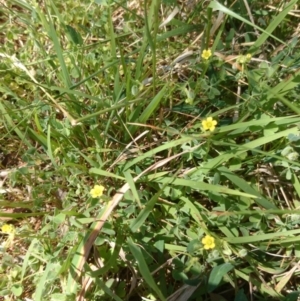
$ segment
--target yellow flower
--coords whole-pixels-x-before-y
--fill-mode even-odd
[[[15,233],[15,227],[13,225],[9,224],[5,224],[1,227],[1,231],[4,233],[11,234]]]
[[[90,193],[93,199],[94,198],[101,197],[105,188],[103,187],[105,186],[99,185],[95,185],[93,189],[91,189]]]
[[[251,61],[252,55],[248,53],[247,55],[240,55],[237,59],[237,63],[244,65],[245,64]]]
[[[201,57],[206,60],[207,60],[211,57],[212,53],[210,49],[206,50],[203,50]]]
[[[208,130],[213,131],[215,130],[215,126],[217,125],[217,121],[215,119],[214,121],[212,117],[208,117],[208,118],[203,120],[202,123],[202,127],[203,125],[204,130]]]
[[[208,235],[206,235],[202,240],[203,246],[204,244],[204,249],[206,249],[206,250],[215,248],[215,240],[212,236]]]

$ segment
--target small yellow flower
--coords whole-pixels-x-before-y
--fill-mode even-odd
[[[90,193],[93,199],[94,198],[101,197],[103,194],[104,188],[105,190],[104,186],[100,185],[95,185],[93,189],[91,189]]]
[[[208,235],[206,235],[202,240],[203,246],[204,244],[204,249],[206,249],[206,250],[215,248],[215,240],[212,236]]]
[[[215,129],[216,124],[217,126],[217,122],[215,119],[214,121],[212,117],[208,117],[208,118],[203,120],[202,123],[202,125],[205,131],[207,130],[214,131]]]
[[[237,59],[237,63],[244,65],[245,64],[251,61],[252,56],[251,54],[247,54],[245,55],[240,55]]]
[[[252,57],[252,55],[248,53],[246,56],[247,61],[250,61]]]
[[[1,228],[2,233],[13,234],[15,233],[15,227],[13,225],[9,224],[4,224]]]
[[[212,55],[212,53],[210,49],[206,50],[203,50],[201,57],[206,60],[208,60]]]

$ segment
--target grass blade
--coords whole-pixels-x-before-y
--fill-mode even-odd
[[[257,29],[262,32],[267,36],[265,37],[263,37],[264,40],[269,36],[273,38],[277,41],[284,45],[286,45],[287,44],[270,33],[268,31],[261,28],[242,17],[237,14],[229,9],[218,2],[214,0],[210,2],[209,7],[213,8],[214,10],[218,10],[239,20]]]
[[[139,270],[144,279],[147,284],[156,294],[159,298],[160,301],[162,301],[166,300],[153,278],[147,264],[141,251],[139,247],[135,244],[134,243],[131,238],[128,238],[127,242],[131,252],[138,264]]]
[[[257,204],[267,209],[277,209],[277,207],[272,203],[265,198],[257,191],[248,184],[245,180],[234,174],[229,170],[225,167],[223,166],[218,168],[218,169],[222,175],[223,175],[227,178],[235,185],[247,193],[251,194],[256,196],[255,201]]]

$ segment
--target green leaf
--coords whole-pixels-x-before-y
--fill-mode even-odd
[[[271,33],[281,24],[283,20],[296,4],[299,0],[292,0],[283,8],[281,12],[276,15],[276,17],[272,18],[271,22],[265,30],[264,30],[257,28],[262,31],[264,31],[263,32],[252,46],[249,51],[259,49],[259,48],[271,35],[274,39],[275,38]],[[276,38],[278,42],[280,40]],[[286,43],[282,42],[280,43],[284,44]]]
[[[194,138],[190,137],[185,137],[180,139],[179,139],[168,142],[143,154],[144,155],[141,155],[129,162],[125,164],[124,170],[126,170],[135,165],[139,162],[144,160],[147,158],[152,158],[155,154],[164,150],[170,149],[179,145],[183,144],[192,140]]]
[[[147,203],[145,207],[139,214],[136,219],[133,220],[130,226],[130,228],[132,232],[136,232],[142,225],[146,220],[149,215],[152,211],[154,207],[157,202],[158,198],[161,196],[162,192],[168,184],[172,182],[173,180],[172,178],[168,178],[170,179],[169,182],[164,183],[163,187],[156,193],[154,195]]]
[[[212,159],[208,162],[205,165],[201,166],[201,170],[209,172],[212,169],[216,168],[226,162],[230,159],[246,152],[267,144],[277,140],[283,137],[287,137],[288,134],[292,133],[297,134],[295,133],[299,133],[298,127],[292,127],[290,128],[285,130],[266,137],[261,137],[254,140],[246,143],[242,145],[237,146],[236,149],[232,149],[223,154]],[[193,170],[196,172],[197,169]]]
[[[36,301],[45,300],[45,296],[48,292],[47,288],[49,288],[52,282],[56,281],[59,273],[60,265],[57,263],[52,263],[48,262],[45,269],[42,273],[37,284],[36,283],[35,299]],[[45,286],[45,283],[47,283],[47,286]]]
[[[23,287],[21,285],[15,284],[11,287],[11,289],[12,293],[17,297],[21,296],[21,295],[23,291]]]
[[[150,288],[156,293],[159,298],[160,301],[162,301],[166,300],[156,283],[152,276],[148,266],[142,253],[139,247],[133,242],[131,238],[128,238],[127,242],[131,252],[133,255],[138,264],[139,270],[143,278],[143,279]]]
[[[63,54],[63,49],[62,49],[58,35],[55,29],[54,23],[52,20],[51,12],[47,11],[49,22],[46,19],[43,13],[39,9],[39,14],[40,18],[43,14],[43,20],[44,18],[45,25],[48,29],[48,33],[53,43],[55,53],[56,53],[60,65],[62,78],[66,87],[69,88],[72,84],[71,78],[67,68]],[[62,18],[53,2],[51,2],[51,5],[56,14],[57,17],[61,20],[62,20]],[[73,94],[69,94],[70,96]]]
[[[273,241],[271,242],[267,242],[271,244],[275,243],[277,244],[279,243],[292,242],[299,242],[300,239],[299,236],[295,236],[293,235],[300,234],[300,229],[295,229],[297,230],[292,230],[279,232],[264,234],[259,234],[251,236],[237,237],[233,237],[225,238],[225,240],[232,244],[245,244],[257,242],[268,241]]]
[[[283,300],[284,301],[295,301],[299,300],[298,297],[300,296],[300,292],[296,291],[294,292],[292,292],[287,295]]]
[[[233,269],[234,267],[232,264],[228,263],[224,263],[213,268],[210,274],[208,282],[208,292],[211,292],[216,289],[222,280],[223,276]]]
[[[81,35],[72,27],[68,25],[66,25],[66,32],[68,39],[72,42],[77,45],[82,45],[83,43],[83,41]]]
[[[236,295],[234,301],[248,301],[247,296],[245,294],[243,289],[240,289]]]
[[[125,171],[124,170],[124,175],[128,184],[129,184],[131,191],[135,200],[140,208],[142,208],[142,206],[137,189],[136,188],[134,181],[131,174],[129,170]]]
[[[165,175],[165,177],[157,179],[154,178],[153,181],[158,182],[163,184],[172,182],[172,185],[176,185],[180,186],[189,187],[194,189],[197,191],[207,191],[232,195],[243,196],[245,197],[256,198],[256,196],[252,194],[240,192],[240,191],[228,188],[225,186],[209,184],[204,182],[188,180],[187,180],[179,178],[166,177]],[[152,180],[151,174],[147,178]]]
[[[222,175],[229,179],[232,183],[241,189],[245,192],[256,196],[255,202],[260,205],[267,209],[277,209],[277,207],[267,199],[263,197],[260,193],[249,185],[245,180],[234,174],[229,170],[225,167],[223,166],[219,168],[218,169]]]
[[[151,101],[144,111],[142,113],[138,121],[141,123],[146,123],[151,115],[152,114],[153,114],[155,110],[156,110],[162,99],[165,95],[166,90],[168,86],[169,85],[165,85],[159,92]]]
[[[292,182],[296,192],[297,192],[298,198],[300,198],[300,185],[297,175],[293,172]]]
[[[107,0],[95,0],[94,2],[99,5],[102,6],[100,5],[104,6],[108,6]]]
[[[64,294],[58,293],[57,293],[50,295],[51,299],[49,300],[54,301],[67,301],[68,299],[68,297]]]
[[[98,168],[91,168],[89,171],[89,173],[94,174],[100,175],[106,178],[114,178],[122,180],[125,180],[125,178],[112,173],[104,170],[102,170]]]
[[[161,190],[160,190],[148,201],[145,207],[139,214],[132,222],[130,226],[131,231],[134,232],[138,231],[138,230],[144,223],[149,215],[152,211],[158,199],[161,194]]]
[[[209,7],[215,9],[213,10],[218,10],[239,20],[259,30],[265,34],[262,41],[266,40],[266,38],[270,36],[279,42],[284,45],[287,45],[283,41],[279,39],[275,36],[271,34],[268,30],[265,30],[257,26],[244,18],[240,16],[236,13],[230,10],[229,9],[218,2],[214,0],[210,2]],[[259,43],[257,43],[256,47],[258,47]],[[251,47],[254,48],[254,46]],[[293,0],[296,1],[298,0]]]

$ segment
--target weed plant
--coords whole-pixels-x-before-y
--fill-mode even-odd
[[[0,0],[0,227],[0,299],[46,301],[98,300],[239,301],[268,300],[299,301],[300,213],[299,152],[300,96],[299,1],[285,1],[202,1],[147,0],[142,1],[84,0]]]

